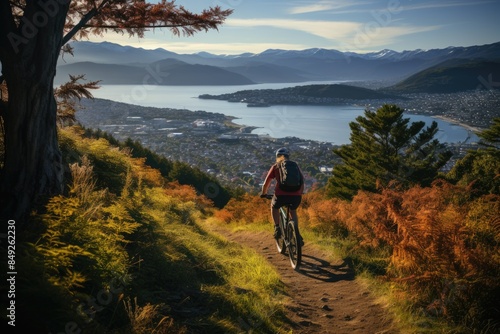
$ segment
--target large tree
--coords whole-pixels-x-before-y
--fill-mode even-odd
[[[63,167],[57,139],[56,112],[56,103],[53,84],[58,58],[64,46],[73,39],[110,32],[127,33],[131,36],[144,37],[144,32],[149,29],[164,28],[170,29],[176,35],[182,34],[191,35],[199,31],[218,29],[232,10],[223,10],[218,6],[209,8],[198,14],[193,13],[171,1],[161,0],[157,5],[141,0],[0,0],[0,57],[2,72],[0,83],[5,82],[8,93],[1,96],[4,102],[0,105],[4,128],[4,139],[5,153],[0,178],[0,194],[1,208],[0,219],[22,219],[37,202],[50,195],[61,193],[63,189]]]
[[[386,104],[375,111],[365,110],[365,114],[356,118],[356,122],[350,122],[351,133],[350,138],[351,143],[333,151],[342,159],[342,163],[334,166],[333,175],[328,181],[327,190],[331,196],[350,200],[360,190],[376,192],[378,188],[386,186],[393,181],[404,187],[415,185],[427,186],[436,178],[439,169],[444,166],[451,157],[451,152],[445,149],[445,145],[434,138],[438,130],[437,122],[432,122],[431,126],[425,127],[425,122],[420,121],[411,123],[409,118],[403,118],[404,110],[398,106]]]

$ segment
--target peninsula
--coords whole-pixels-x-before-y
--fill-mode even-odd
[[[331,105],[365,103],[369,101],[380,100],[407,100],[404,97],[380,92],[371,89],[341,84],[316,84],[312,85],[298,86],[279,89],[267,89],[245,90],[239,91],[232,93],[217,95],[203,94],[198,97],[201,99],[209,99],[224,100],[230,102],[237,102],[246,103],[250,107],[265,107],[273,105]]]

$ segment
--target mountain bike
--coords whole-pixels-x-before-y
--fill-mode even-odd
[[[292,220],[290,212],[290,208],[289,204],[279,208],[280,214],[279,223],[279,227],[281,232],[279,237],[275,239],[277,249],[280,254],[285,254],[288,250],[288,254],[290,261],[291,265],[294,270],[298,270],[301,263],[302,251],[302,247],[300,241],[298,233],[298,227],[296,222]],[[273,195],[263,195],[262,198],[272,199]]]

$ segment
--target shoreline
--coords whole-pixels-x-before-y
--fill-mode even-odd
[[[480,132],[481,130],[481,128],[475,127],[461,122],[457,120],[447,116],[441,115],[433,115],[430,117],[436,118],[441,120],[455,125],[460,126],[466,129],[475,133]]]
[[[232,121],[236,119],[240,119],[240,118],[233,116],[225,115],[226,120],[225,120],[224,124],[231,128],[236,129],[240,132],[243,133],[250,133],[254,130],[260,128],[260,127],[253,126],[249,126],[236,123]],[[213,115],[212,111],[207,113],[212,113]]]

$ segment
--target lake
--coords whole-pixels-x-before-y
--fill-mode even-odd
[[[236,117],[234,123],[247,126],[258,127],[252,133],[268,135],[275,138],[293,136],[304,139],[331,143],[337,145],[348,144],[350,135],[349,123],[354,121],[356,117],[364,114],[364,106],[274,106],[263,108],[248,108],[245,103],[238,103],[216,100],[199,99],[198,95],[205,94],[217,95],[250,89],[277,89],[301,85],[327,83],[339,83],[337,82],[310,82],[308,83],[294,83],[262,84],[238,86],[164,86],[142,85],[104,85],[99,89],[92,92],[95,97],[136,105],[163,108],[185,109],[194,111],[201,110]],[[477,141],[477,137],[461,126],[428,116],[405,114],[412,122],[423,121],[430,125],[432,121],[437,121],[440,130],[436,138],[441,142],[456,143],[465,141],[471,135],[470,141]]]

